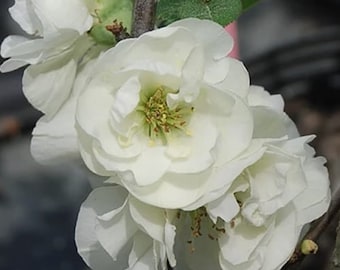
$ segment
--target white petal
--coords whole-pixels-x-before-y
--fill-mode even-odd
[[[261,243],[261,241],[265,238],[266,234],[270,234],[273,228],[260,227],[256,227],[242,220],[238,225],[233,228],[229,227],[225,229],[227,233],[219,238],[219,242],[221,251],[221,255],[223,259],[234,265],[237,265],[248,261],[253,253],[258,247]]]
[[[221,89],[222,90],[226,90],[222,88],[224,87],[220,87],[220,85],[226,78],[230,70],[230,58],[225,57],[219,60],[213,61],[212,62],[210,58],[205,64],[204,81],[209,84],[213,85]]]
[[[176,260],[174,252],[175,241],[176,231],[176,226],[172,225],[167,219],[165,226],[164,240],[165,244],[167,259],[170,265],[170,266],[174,267],[176,264]]]
[[[174,138],[173,141],[169,141],[167,152],[168,155],[174,157],[172,153],[178,154],[175,148],[178,146],[179,150],[188,149],[186,155],[179,155],[180,159],[174,159],[168,171],[176,173],[196,173],[205,170],[214,163],[214,159],[210,151],[215,147],[218,136],[217,128],[212,124],[210,119],[204,115],[197,112],[193,116],[190,121],[188,128],[190,135],[185,137],[185,135],[181,138]]]
[[[44,28],[44,34],[66,28],[71,29],[77,30],[81,34],[89,30],[92,25],[93,20],[84,2],[80,0],[61,0],[57,1],[51,0],[32,0],[35,10],[35,12],[41,21]]]
[[[126,193],[124,189],[115,187],[104,187],[96,192],[100,194],[100,198],[96,197],[96,203],[102,204],[105,203],[104,207],[107,208],[111,207],[111,211],[97,216],[98,222],[95,231],[99,242],[109,255],[116,261],[118,257],[119,252],[129,243],[130,239],[134,236],[138,229],[136,225],[133,221],[130,215],[129,210],[125,203],[122,199],[126,198]],[[117,193],[121,191],[121,195]]]
[[[31,1],[23,0],[16,0],[14,5],[10,8],[9,7],[9,12],[14,20],[19,24],[21,28],[29,34],[33,35],[39,33],[41,30],[41,25],[33,10],[32,9]]]
[[[281,112],[280,114],[273,110],[269,108],[261,106],[257,106],[251,108],[254,118],[254,131],[253,138],[281,138],[287,135],[287,130],[285,114]]]
[[[165,156],[163,147],[148,147],[139,155],[137,160],[130,164],[131,171],[132,171],[135,177],[135,180],[138,185],[143,186],[150,185],[159,181],[168,169],[171,163],[170,159]]]
[[[41,117],[32,133],[33,136],[31,144],[31,153],[36,160],[42,163],[52,163],[57,161],[62,162],[71,158],[79,158],[79,153],[77,135],[74,126],[74,117],[75,112],[76,100],[74,99],[68,101],[54,117],[50,119],[45,116]]]
[[[140,100],[139,93],[141,89],[141,85],[137,77],[136,78],[135,76],[128,79],[117,91],[115,95],[115,98],[112,107],[112,112],[113,118],[118,125],[124,118],[134,110]]]
[[[282,150],[289,154],[293,154],[297,156],[302,157],[304,161],[304,159],[309,157],[313,157],[315,154],[315,149],[308,145],[316,136],[314,135],[310,135],[306,136],[303,136],[296,138],[275,143],[275,145],[279,146]]]
[[[119,142],[119,134],[114,131],[111,125],[110,120],[112,104],[114,103],[114,98],[108,88],[107,82],[101,83],[95,81],[91,83],[89,87],[79,98],[76,115],[77,123],[86,133],[92,137],[97,138],[95,141],[98,146],[97,150],[105,156],[112,156],[113,160],[117,157],[122,158],[132,158],[139,154],[141,150],[141,145],[137,137],[133,137],[128,146]],[[115,171],[117,167],[114,163],[108,166],[108,171],[113,165]],[[93,144],[91,141],[91,148]],[[126,170],[124,166],[123,170]]]
[[[284,108],[284,101],[281,95],[272,95],[262,87],[260,86],[251,85],[249,88],[249,95],[247,96],[248,104],[251,106],[263,106],[271,108],[279,113],[282,113]]]
[[[129,268],[124,270],[158,270],[153,266],[155,265],[153,253],[153,242],[150,238],[150,237],[140,232],[135,235],[134,240],[133,246],[131,252],[129,256]]]
[[[198,174],[180,174],[168,173],[162,176],[160,180],[152,185],[146,186],[139,186],[135,185],[130,181],[121,182],[135,197],[144,202],[158,207],[172,209],[182,208],[192,203],[202,196],[206,188],[206,185],[209,181],[210,169]],[[195,185],[191,184],[195,182]]]
[[[111,107],[114,101],[114,98],[110,91],[114,90],[115,84],[111,88],[108,81],[103,80],[92,80],[83,93],[80,95],[77,108],[77,121],[84,131],[88,134],[95,137],[97,134],[100,127],[104,125],[108,125],[108,120],[110,119],[110,115]]]
[[[228,115],[216,115],[211,112],[211,117],[215,123],[220,135],[216,149],[216,154],[217,160],[215,164],[216,166],[220,166],[230,160],[241,154],[249,145],[252,138],[253,130],[253,120],[252,115],[249,109],[240,98],[230,93],[227,94],[209,89],[208,98],[216,100],[220,100],[220,102],[212,102],[209,107],[213,107],[215,104],[219,104],[223,99],[231,105],[230,99],[234,101],[234,104],[224,110]],[[213,108],[209,109],[209,111],[214,112]]]
[[[13,71],[22,67],[26,65],[27,65],[27,61],[23,60],[13,59],[8,59],[3,62],[0,67],[0,72],[4,73]],[[38,58],[37,63],[40,59],[40,58],[38,55]]]
[[[248,73],[242,62],[232,58],[227,58],[229,66],[228,72],[226,76],[222,82],[215,82],[218,83],[214,86],[223,91],[230,91],[242,98],[245,98],[248,94],[250,81]]]
[[[35,55],[41,55],[45,58],[54,57],[60,56],[60,53],[69,49],[74,42],[80,37],[78,33],[73,30],[65,30],[49,34],[43,38],[29,39],[19,36],[9,36],[5,39],[1,49],[1,54],[5,57],[21,57],[22,59],[26,59],[27,63],[36,63],[34,57],[30,56],[31,55],[38,57]]]
[[[243,177],[239,177],[233,184],[230,188],[227,193],[216,200],[211,202],[207,204],[206,208],[210,218],[216,223],[218,217],[222,218],[225,222],[229,222],[237,215],[240,210],[240,207],[235,197],[235,193],[240,191],[244,192],[248,189],[249,185]]]
[[[189,18],[187,19],[179,20],[169,25],[169,27],[183,27],[189,30],[190,33],[196,38],[197,42],[202,43],[206,49],[209,56],[215,59],[219,59],[225,57],[231,50],[233,46],[233,41],[231,36],[227,33],[223,27],[216,23],[210,20],[202,20],[194,18]]]
[[[184,209],[190,211],[196,209],[201,206],[206,204],[219,198],[229,189],[233,181],[241,174],[244,169],[254,163],[261,158],[265,150],[260,142],[253,141],[249,148],[236,159],[223,165],[219,167],[214,169],[212,174],[209,179],[209,184],[206,189],[202,196],[198,200],[191,204],[186,206]]]
[[[272,233],[269,243],[267,245],[267,249],[265,253],[265,259],[263,265],[261,269],[266,270],[277,270],[281,269],[284,264],[288,261],[295,249],[302,227],[303,226],[297,226],[296,221],[296,210],[290,205],[285,208],[277,215],[275,225],[275,229]]]
[[[105,156],[112,156],[112,160],[117,159],[123,161],[124,159],[128,159],[133,158],[139,155],[143,149],[144,145],[147,142],[138,136],[133,134],[134,130],[131,131],[132,134],[126,134],[126,136],[132,136],[129,138],[121,137],[121,135],[112,130],[111,126],[107,122],[105,124],[99,127],[96,131],[96,139],[95,143],[99,145],[100,143],[100,151],[103,151]],[[111,168],[109,164],[108,169]]]
[[[251,197],[250,202],[254,199],[259,202],[261,212],[265,215],[269,215],[288,204],[293,199],[306,188],[305,177],[301,169],[299,160],[292,157],[284,156],[279,153],[272,153],[266,152],[262,159],[253,165],[249,170],[251,175],[250,181],[251,189]]]
[[[32,66],[26,69],[23,78],[23,90],[26,97],[36,108],[49,115],[53,115],[65,101],[70,94],[75,77],[77,65],[72,59],[67,63],[51,63],[47,62],[43,64]],[[54,65],[57,64],[57,67]]]
[[[223,258],[221,254],[220,257],[220,265],[222,269],[223,270],[258,270],[262,269],[263,260],[259,257],[261,256],[256,257],[254,260],[250,260],[240,264],[236,265],[230,263]],[[261,249],[259,248],[258,248],[259,250]]]
[[[96,217],[115,207],[114,200],[118,201],[126,196],[126,192],[119,186],[111,188],[106,187],[94,190],[89,196],[86,201],[82,204],[78,218],[75,235],[75,239],[79,253],[85,261],[91,268],[101,270],[124,269],[124,265],[127,265],[127,253],[126,257],[122,253],[121,259],[115,262],[112,259],[109,255],[103,248],[98,241],[95,231],[97,224],[98,226]]]
[[[176,28],[164,27],[154,31],[148,32],[139,37],[131,47],[128,55],[121,60],[121,64],[127,66],[133,63],[148,60],[149,62],[164,63],[172,67],[176,72],[174,73],[179,75],[187,58],[195,44],[191,34],[188,30],[181,28]]]
[[[104,153],[102,149],[95,144],[93,149],[93,153],[94,153],[97,160],[106,170],[111,172],[118,171],[122,172],[121,175],[125,180],[132,183],[130,184],[136,185],[141,187],[151,185],[161,180],[161,178],[167,171],[172,161],[164,154],[165,150],[163,146],[154,146],[146,147],[136,158],[126,159],[122,159],[111,156]],[[131,173],[133,174],[133,178],[131,178]]]
[[[25,37],[12,35],[13,36],[9,36],[4,39],[1,45],[1,56],[4,58],[11,57],[14,53],[15,56],[15,48],[20,46],[21,44],[25,44],[30,41],[29,39]]]
[[[153,252],[155,264],[155,269],[160,270],[168,270],[168,264],[165,247],[163,243],[153,240]]]
[[[318,157],[320,158],[307,159],[303,167],[306,177],[307,183],[307,187],[298,197],[294,199],[294,204],[298,212],[298,224],[301,225],[308,223],[317,218],[318,218],[327,211],[330,203],[330,193],[328,172],[325,166],[324,168],[325,159]]]
[[[137,226],[133,221],[129,212],[127,206],[123,206],[119,211],[111,210],[114,212],[110,213],[110,212],[106,214],[107,216],[98,217],[98,224],[95,229],[98,240],[103,247],[110,256],[116,261],[118,257],[119,252],[126,246],[138,230]],[[108,220],[108,215],[109,216],[113,216],[112,218]],[[111,196],[115,196],[115,194],[111,194]]]
[[[148,205],[141,202],[137,200],[132,197],[130,200],[130,212],[133,219],[142,229],[145,232],[151,237],[159,242],[163,242],[165,223],[165,210],[163,209]]]
[[[202,47],[198,46],[193,48],[185,62],[181,73],[182,77],[182,82],[179,91],[179,98],[185,102],[190,103],[198,97],[199,93],[200,87],[203,74],[204,66],[203,52]]]
[[[93,143],[92,138],[88,136],[84,130],[76,123],[75,127],[77,132],[78,141],[80,153],[83,160],[87,167],[88,168],[94,173],[101,176],[112,176],[112,173],[108,173],[108,172],[96,159],[93,152]]]

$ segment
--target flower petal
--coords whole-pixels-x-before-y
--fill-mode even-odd
[[[300,194],[294,200],[294,204],[298,212],[298,224],[301,225],[308,223],[315,219],[319,217],[326,212],[329,206],[331,197],[330,193],[328,176],[328,172],[325,166],[324,168],[325,159],[321,157],[317,157],[319,158],[307,159],[304,164],[304,171],[306,175],[307,184],[307,188]]]
[[[124,181],[131,182],[131,184],[136,185],[141,187],[151,185],[159,181],[166,172],[171,164],[171,160],[164,154],[165,149],[161,146],[154,146],[146,147],[136,158],[126,159],[121,159],[110,156],[103,152],[101,148],[95,145],[93,149],[93,152],[97,160],[101,165],[104,168],[109,172],[114,172],[118,171],[121,172],[121,176]],[[155,156],[157,159],[157,166],[155,166]]]
[[[118,90],[115,95],[115,98],[112,107],[112,112],[113,118],[118,125],[124,118],[134,110],[138,103],[140,99],[139,94],[141,89],[141,85],[137,77],[138,76],[133,76],[126,81]]]
[[[258,248],[261,243],[265,238],[267,234],[270,234],[274,227],[272,226],[268,228],[264,227],[256,227],[246,222],[242,221],[238,225],[233,228],[231,226],[226,228],[226,234],[219,238],[219,243],[222,257],[231,264],[236,265],[249,261],[253,252]]]
[[[183,27],[188,29],[190,33],[194,36],[199,43],[203,44],[209,56],[216,60],[225,57],[231,50],[233,46],[233,40],[231,36],[227,33],[223,27],[216,23],[210,20],[202,20],[194,18],[189,18],[187,19],[179,20],[169,25],[169,27]]]
[[[277,270],[281,269],[284,264],[288,261],[295,249],[302,227],[297,225],[296,220],[296,211],[291,204],[290,206],[284,208],[283,211],[279,212],[276,218],[275,224],[275,228],[269,241],[266,246],[266,254],[263,265],[261,269],[266,270]]]
[[[148,236],[141,232],[138,232],[134,237],[134,241],[133,246],[131,252],[129,256],[129,268],[125,270],[157,270],[157,268],[152,267],[155,265],[153,253],[153,242]]]
[[[57,31],[59,29],[72,29],[76,30],[81,34],[82,34],[89,30],[92,25],[93,21],[92,16],[90,15],[86,5],[83,0],[60,0],[56,1],[52,0],[31,0],[35,10],[35,12],[39,18],[43,26],[44,30],[44,34]]]
[[[190,134],[189,136],[184,136],[180,138],[174,138],[174,141],[169,141],[168,148],[166,153],[172,157],[177,157],[172,153],[175,153],[182,149],[188,149],[186,155],[179,155],[180,158],[173,160],[169,169],[170,172],[179,173],[196,173],[205,170],[214,163],[214,159],[211,150],[215,147],[218,136],[217,128],[212,124],[210,119],[204,115],[197,113],[193,115],[193,116],[188,127]]]
[[[101,204],[105,203],[103,209],[111,207],[110,211],[97,216],[98,223],[95,229],[98,241],[110,256],[116,261],[119,253],[129,242],[136,233],[138,229],[132,219],[125,201],[122,200],[128,198],[124,189],[120,187],[104,187],[97,190],[97,194],[100,195],[100,198],[97,197],[94,203]]]
[[[249,187],[249,185],[243,177],[238,177],[230,188],[227,193],[216,200],[211,202],[207,204],[206,208],[209,216],[215,224],[218,217],[222,218],[225,222],[229,222],[240,212],[240,207],[235,197],[235,192],[242,192],[246,191]]]
[[[254,131],[253,138],[281,138],[287,135],[287,131],[286,120],[285,116],[282,112],[278,113],[275,111],[269,108],[261,106],[251,107],[254,119]]]
[[[23,90],[26,97],[36,108],[50,116],[56,112],[65,101],[71,92],[76,73],[77,65],[74,60],[71,60],[62,66],[62,64],[56,68],[53,63],[46,63],[29,67],[25,71],[23,78]]]
[[[255,200],[260,204],[260,212],[265,215],[271,215],[279,209],[285,206],[306,188],[306,181],[298,159],[291,157],[282,155],[276,152],[272,153],[266,152],[262,158],[249,169],[251,175],[250,179],[251,191],[251,202]]]
[[[219,198],[229,189],[233,182],[242,172],[246,168],[254,163],[261,158],[265,151],[265,148],[262,147],[262,143],[258,141],[253,141],[249,148],[236,159],[223,165],[219,167],[214,169],[209,179],[209,184],[206,189],[203,195],[198,200],[182,209],[190,211],[200,207]]]
[[[71,158],[79,158],[79,152],[77,136],[74,126],[74,119],[69,116],[75,114],[76,98],[69,101],[62,107],[57,115],[50,119],[45,116],[41,117],[32,133],[31,152],[34,158],[41,163],[53,163],[57,161],[64,161]]]
[[[165,221],[165,210],[163,209],[148,205],[141,202],[131,197],[129,207],[130,205],[130,212],[132,217],[136,224],[138,224],[143,230],[145,232],[149,235],[154,239],[160,242],[163,242],[164,235]]]
[[[93,191],[82,205],[80,211],[76,227],[75,238],[79,254],[81,255],[84,260],[91,268],[101,270],[112,270],[113,267],[117,267],[117,269],[123,269],[128,263],[124,260],[128,257],[123,254],[118,261],[114,262],[111,256],[101,246],[95,233],[95,229],[97,225],[97,221],[96,217],[108,211],[114,207],[114,201],[126,196],[126,192],[119,186],[111,188],[100,188]],[[111,196],[115,194],[117,196]]]
[[[216,149],[216,156],[219,158],[216,161],[215,166],[220,166],[228,161],[230,161],[248,148],[251,141],[253,132],[253,118],[250,110],[239,97],[232,94],[233,93],[224,94],[223,92],[213,91],[210,89],[208,96],[210,100],[220,100],[220,102],[213,102],[208,105],[212,107],[216,104],[220,104],[222,100],[226,100],[227,104],[232,104],[231,107],[225,109],[227,115],[216,115],[212,113],[211,117],[219,131],[220,137]],[[210,112],[214,112],[213,108],[209,108]]]
[[[14,20],[15,20],[26,33],[33,35],[41,32],[41,25],[38,18],[36,16],[33,11],[31,2],[26,0],[16,0],[14,5],[10,8],[9,7],[9,12]]]
[[[172,209],[182,208],[192,203],[202,196],[206,187],[206,185],[209,180],[209,175],[211,174],[211,170],[207,170],[198,174],[180,174],[168,173],[162,176],[160,180],[149,186],[140,186],[136,185],[131,181],[123,181],[119,182],[126,187],[132,195],[144,202],[158,207]],[[195,185],[191,185],[194,181]],[[112,180],[116,182],[116,179]]]
[[[219,81],[215,82],[215,87],[223,91],[230,91],[242,98],[245,98],[248,94],[250,81],[248,73],[242,62],[232,58],[227,58],[227,59],[223,61],[228,61],[228,72],[223,81]]]

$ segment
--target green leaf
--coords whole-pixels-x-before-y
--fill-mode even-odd
[[[260,0],[242,0],[242,3],[243,11],[247,9],[258,2]]]
[[[174,21],[190,17],[194,17],[202,19],[209,19],[214,21],[224,26],[233,21],[241,14],[243,10],[247,8],[259,0],[160,0],[157,6],[157,23],[160,27],[168,24]]]

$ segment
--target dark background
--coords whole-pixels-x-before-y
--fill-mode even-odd
[[[319,137],[313,142],[319,154],[327,156],[333,185],[336,188],[340,173],[340,61],[339,57],[340,49],[340,1],[264,0],[244,14],[238,20],[240,51],[242,59],[249,70],[253,84],[262,85],[273,93],[281,93],[286,101],[286,110],[296,122],[302,134],[316,133]],[[0,270],[82,270],[86,268],[76,251],[74,243],[74,228],[78,211],[81,203],[86,197],[90,190],[85,174],[79,167],[71,164],[64,164],[56,166],[42,166],[33,161],[29,153],[30,133],[40,114],[29,105],[22,94],[21,85],[22,70],[0,75]],[[304,269],[322,269],[335,237],[333,224],[320,243],[320,253],[305,262]],[[9,34],[20,33],[20,29],[11,20],[7,11],[14,1],[0,0],[0,41]]]

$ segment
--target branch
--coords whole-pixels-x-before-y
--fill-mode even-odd
[[[327,213],[319,219],[313,224],[300,243],[298,244],[296,249],[290,260],[281,270],[290,270],[297,269],[302,262],[305,256],[301,251],[300,247],[302,242],[303,241],[308,239],[316,242],[319,237],[334,220],[339,220],[340,216],[340,187],[332,194],[332,199],[330,207]]]
[[[336,231],[337,236],[336,237],[335,248],[332,255],[331,260],[329,261],[328,268],[326,269],[333,270],[339,270],[340,268],[340,264],[339,260],[340,256],[340,224],[338,224]]]
[[[148,31],[150,31],[154,29],[156,13],[156,0],[135,0],[133,14],[132,32],[132,37],[138,37],[142,34]]]

